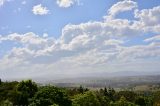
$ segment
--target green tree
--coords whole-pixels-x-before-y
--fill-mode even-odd
[[[158,91],[154,93],[153,96],[153,100],[154,106],[160,106],[160,91]]]
[[[109,94],[107,88],[105,86],[104,91],[104,96],[109,96]],[[103,91],[102,89],[101,91]]]
[[[31,80],[25,80],[24,82],[24,80],[20,82],[17,86],[17,91],[24,93],[27,93],[30,98],[34,96],[34,95],[38,90],[37,84]]]
[[[29,103],[29,99],[33,97],[34,95],[38,90],[37,84],[31,80],[25,80],[24,82],[24,80],[20,82],[17,86],[17,93],[18,91],[17,99],[18,97],[17,105],[28,105]]]
[[[98,95],[97,97],[100,103],[100,106],[109,106],[111,101],[108,97],[104,96],[99,97]]]
[[[50,105],[53,106],[60,106],[56,104],[52,104],[54,105]]]
[[[142,106],[146,106],[145,98],[143,97],[137,97],[135,101],[135,104]]]
[[[0,80],[0,86],[2,83],[1,78]]]
[[[108,96],[110,99],[110,100],[114,101],[115,90],[114,89],[109,87],[108,92]]]
[[[8,100],[3,101],[0,105],[1,106],[13,106],[13,103],[7,99]]]
[[[134,102],[136,97],[136,94],[132,91],[121,91],[117,93],[115,93],[114,98],[115,100],[119,100],[122,96],[126,98],[127,101]]]
[[[127,101],[125,97],[122,96],[119,101],[113,102],[109,105],[113,106],[137,106],[135,104]]]
[[[111,101],[109,97],[108,96],[108,92],[106,87],[103,89],[101,89],[95,93],[100,103],[100,106],[109,106],[109,105]]]
[[[89,91],[87,92],[83,93],[85,94],[80,94],[76,95],[72,101],[73,101],[72,105],[75,106],[100,106],[100,104],[96,96],[93,92]]]
[[[16,105],[20,103],[18,103],[19,101],[20,94],[21,93],[17,92],[16,88],[7,92],[9,93],[7,94],[8,98],[6,98],[14,104],[12,105]]]
[[[84,91],[84,89],[81,84],[78,90],[80,94],[81,92],[83,95]]]
[[[12,82],[3,82],[0,86],[0,102],[2,102],[8,99],[10,101],[13,103],[14,101],[13,100],[15,99],[16,95],[17,94],[12,92],[16,92],[16,87],[18,83],[19,82],[14,81]]]
[[[32,104],[31,102],[30,106],[49,106],[55,104],[59,105],[60,106],[71,106],[71,101],[68,96],[67,96],[65,91],[62,89],[52,86],[45,86],[41,88],[35,95],[32,100]]]
[[[76,89],[78,88],[75,88],[71,89],[66,89],[67,93],[67,95],[71,96],[69,97],[71,98],[75,95],[79,94],[78,90]]]

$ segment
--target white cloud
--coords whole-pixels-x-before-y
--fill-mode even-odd
[[[137,3],[133,1],[129,0],[124,0],[122,1],[121,1],[115,4],[108,10],[108,14],[112,17],[116,17],[114,16],[118,14],[118,13],[130,10],[137,8]]]
[[[156,59],[160,58],[159,52],[160,54],[160,49],[157,49],[160,47],[160,43],[151,43],[147,45],[136,45],[129,47],[124,47],[120,52],[118,56],[119,59],[126,61],[134,61],[151,59],[156,58],[154,59],[158,58]]]
[[[71,6],[75,3],[75,0],[57,0],[57,3],[59,7],[62,7],[67,8]]]
[[[47,32],[46,34],[45,32],[43,35],[44,38],[47,38],[48,36]]]
[[[34,6],[32,10],[32,12],[36,15],[44,15],[48,14],[49,10],[48,11],[47,7],[43,7],[40,3],[39,5]]]
[[[20,34],[14,33],[9,35],[5,37],[1,37],[0,39],[1,43],[3,41],[11,41],[22,44],[23,46],[32,50],[34,49],[35,50],[41,49],[47,46],[48,44],[49,46],[52,41],[50,39],[46,38],[40,37],[37,35],[31,32],[28,33],[24,34]]]
[[[160,6],[156,6],[158,7],[154,7],[151,9],[136,10],[135,13],[135,17],[141,20],[139,21],[141,22],[145,25],[148,26],[152,26],[159,25],[160,23]]]
[[[28,33],[27,33],[23,35],[22,35],[15,33],[11,34],[6,37],[2,37],[0,40],[3,40],[1,41],[6,40],[7,40],[19,42],[29,44],[27,43],[32,44],[36,44],[40,43],[42,39],[39,38],[38,35],[33,34],[35,33],[30,32]]]
[[[9,2],[14,0],[0,0],[0,6],[3,6],[5,2]]]
[[[104,41],[105,45],[117,45],[115,46],[120,45],[124,43],[124,41],[113,39],[108,39],[110,40],[106,40],[105,43]]]
[[[153,32],[160,33],[160,6],[156,6],[158,7],[154,7],[151,9],[147,9],[137,10],[139,9],[135,10],[134,15],[135,13],[135,18],[139,19],[136,23],[135,21],[135,26],[137,26],[137,27],[142,29],[143,30],[147,32]]]
[[[2,6],[6,0],[0,0],[0,6]]]
[[[147,42],[158,41],[160,41],[160,35],[156,35],[156,36],[149,38],[148,38],[143,41]]]
[[[127,71],[131,69],[137,71],[141,70],[145,72],[146,71],[157,71],[160,67],[160,51],[159,34],[150,38],[146,38],[145,36],[149,31],[153,33],[157,33],[159,27],[159,22],[158,15],[153,13],[158,11],[157,7],[152,9],[146,9],[145,11],[149,11],[152,17],[148,17],[148,13],[143,10],[136,10],[135,14],[136,20],[118,19],[116,17],[109,19],[101,21],[92,21],[75,25],[71,24],[66,25],[62,30],[61,36],[57,39],[51,38],[46,34],[44,32],[43,36],[37,35],[35,33],[31,32],[23,34],[14,33],[12,34],[0,36],[0,42],[5,44],[5,41],[18,43],[19,46],[13,46],[8,54],[7,52],[0,61],[0,76],[2,72],[8,74],[8,70],[19,73],[19,76],[26,77],[37,77],[46,75],[48,77],[61,77],[65,76],[78,75],[81,73],[89,73],[102,71],[106,72],[115,71]],[[136,8],[136,3],[132,1],[126,1],[126,0],[117,3],[111,7],[110,12],[107,16],[112,15],[114,16],[120,12],[126,11],[131,9]],[[139,44],[133,43],[131,38],[140,37],[142,36],[147,39],[139,39],[141,40]],[[150,21],[155,24],[148,24],[145,20],[145,16]],[[154,16],[156,17],[154,21],[149,18],[153,18]],[[151,25],[155,30],[150,29]],[[143,45],[143,41],[149,42],[144,44]],[[10,77],[16,74],[11,73]],[[156,66],[158,68],[152,68]],[[116,8],[121,9],[120,11]],[[21,69],[23,71],[20,73]]]

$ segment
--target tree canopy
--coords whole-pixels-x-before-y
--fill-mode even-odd
[[[53,85],[38,86],[36,83],[31,80],[24,80],[19,82],[15,81],[11,82],[1,82],[0,87],[0,106],[159,106],[160,104],[160,90],[152,92],[152,91],[139,92],[133,91],[125,91],[127,90],[121,91],[116,91],[112,88],[110,87],[106,87],[102,89],[94,90],[82,87],[83,86],[72,88],[62,88],[56,87]]]

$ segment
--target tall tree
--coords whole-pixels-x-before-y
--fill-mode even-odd
[[[78,90],[79,92],[83,94],[84,92],[84,88],[82,86],[81,84]]]
[[[21,81],[17,86],[18,95],[17,99],[18,97],[18,103],[17,101],[18,104],[16,105],[28,105],[29,103],[29,98],[32,98],[37,91],[38,91],[38,87],[37,87],[36,83],[31,80],[26,80],[24,81],[25,80]]]
[[[0,80],[0,86],[2,83],[1,78]]]
[[[104,91],[104,96],[108,96],[109,95],[108,92],[107,88],[105,86]]]
[[[30,106],[47,106],[55,104],[61,106],[71,106],[71,101],[68,96],[67,96],[65,91],[59,88],[52,86],[45,86],[41,88],[35,95],[32,100],[32,104],[31,102]]]

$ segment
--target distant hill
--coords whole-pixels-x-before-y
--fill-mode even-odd
[[[160,75],[140,75],[136,76],[117,76],[103,77],[105,76],[100,77],[96,76],[97,77],[87,77],[71,78],[55,80],[49,80],[42,83],[45,84],[52,84],[63,87],[75,87],[81,85],[88,87],[99,88],[107,86],[110,86],[116,88],[128,87],[140,85],[146,85],[144,84],[149,85],[160,84]]]

